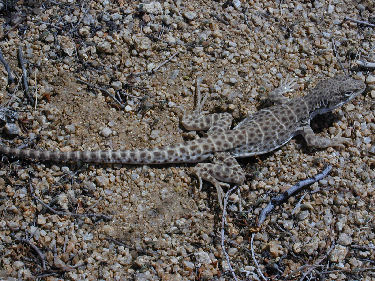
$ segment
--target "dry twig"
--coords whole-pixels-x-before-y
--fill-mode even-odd
[[[345,21],[349,21],[359,24],[368,26],[373,27],[375,27],[375,24],[372,24],[368,22],[355,19],[349,17],[345,17],[344,20]]]
[[[259,277],[260,275],[263,280],[268,280],[263,274],[256,259],[255,254],[254,248],[253,245],[253,240],[255,235],[256,234],[252,233],[251,240],[251,252],[252,258],[256,266],[256,267]]]
[[[299,192],[304,188],[307,186],[312,184],[322,179],[327,176],[330,171],[331,171],[332,167],[331,165],[328,165],[323,171],[322,173],[318,174],[312,178],[307,179],[302,181],[288,189],[288,190],[277,196],[271,199],[270,203],[264,208],[259,216],[258,223],[258,227],[265,221],[266,217],[275,207],[275,206],[280,205],[285,202],[292,196]]]
[[[100,219],[103,219],[107,221],[109,221],[113,218],[111,216],[103,215],[105,214],[86,213],[82,214],[69,212],[59,211],[54,209],[47,204],[42,201],[41,199],[34,195],[33,188],[31,184],[29,186],[30,193],[33,199],[40,203],[44,207],[50,211],[55,214],[64,216],[64,215],[68,216],[79,217],[92,217]]]
[[[147,75],[145,74],[149,75],[153,74],[157,71],[163,66],[167,63],[170,62],[173,58],[179,54],[178,50],[177,52],[172,55],[166,60],[160,64],[156,67],[148,71],[135,73],[132,73],[128,76],[139,77],[137,76]]]
[[[222,218],[221,237],[221,244],[222,250],[226,259],[229,269],[233,277],[233,279],[237,281],[238,280],[234,271],[231,265],[229,256],[226,251],[225,246],[225,234],[226,214],[226,210],[228,201],[230,194],[238,187],[236,186],[235,186],[225,193],[223,209]]]
[[[358,66],[362,67],[363,68],[371,69],[371,70],[375,69],[375,62],[370,62],[360,59],[359,58],[356,62]]]
[[[19,64],[22,70],[22,81],[24,89],[24,93],[27,98],[32,105],[34,106],[35,103],[33,99],[29,93],[28,80],[27,76],[27,72],[23,55],[22,48],[23,47],[19,46],[18,51],[18,56]]]
[[[320,258],[308,269],[306,273],[304,273],[302,277],[301,277],[299,281],[301,281],[305,280],[306,276],[310,274],[315,268],[319,266],[322,261],[326,259],[334,248],[335,247],[335,243],[332,243],[331,247],[328,250],[324,255]]]
[[[26,244],[32,248],[37,254],[39,258],[41,261],[43,270],[46,270],[46,257],[42,251],[27,239],[20,238],[16,238],[16,240],[22,243]]]
[[[95,85],[85,81],[78,78],[77,77],[77,81],[88,86],[89,87],[95,89],[97,89],[103,92],[107,95],[120,106],[121,109],[124,109],[125,107],[125,105],[123,104],[113,95],[106,89]]]
[[[6,72],[7,70],[8,76],[8,85],[10,85],[14,83],[15,81],[15,79],[12,73],[11,69],[9,65],[3,56],[1,49],[0,50],[0,60],[3,65],[4,65]]]

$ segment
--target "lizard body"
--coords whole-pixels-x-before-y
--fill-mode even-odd
[[[199,90],[197,108],[192,114],[186,115],[181,120],[182,125],[189,130],[208,130],[206,137],[160,148],[127,150],[119,151],[73,151],[69,152],[53,151],[45,151],[30,149],[18,149],[0,145],[0,153],[20,158],[28,158],[41,161],[68,162],[80,161],[94,163],[150,164],[177,163],[199,163],[195,168],[195,173],[198,177],[202,186],[202,178],[212,183],[217,187],[220,204],[222,193],[221,186],[227,186],[226,182],[242,184],[245,179],[245,175],[235,158],[258,155],[273,151],[286,143],[296,135],[302,134],[308,145],[322,148],[332,146],[340,146],[349,140],[342,137],[331,139],[316,136],[310,126],[310,120],[317,115],[330,111],[348,102],[364,91],[366,86],[363,81],[354,79],[348,76],[337,76],[319,82],[314,89],[304,96],[292,99],[286,99],[283,94],[292,90],[293,82],[283,84],[272,92],[270,96],[277,104],[271,107],[263,109],[247,117],[231,130],[232,116],[227,113],[217,113],[205,115],[202,110],[206,97],[201,99]],[[212,159],[212,163],[200,163],[208,159]]]

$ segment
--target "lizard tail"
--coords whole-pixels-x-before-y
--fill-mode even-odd
[[[0,154],[8,155],[13,157],[41,161],[64,162],[76,162],[99,163],[110,163],[133,164],[152,164],[175,163],[196,163],[204,160],[210,157],[213,151],[212,149],[204,150],[198,145],[199,140],[194,140],[189,142],[164,147],[160,148],[148,149],[120,150],[116,150],[80,151],[70,151],[66,152],[58,151],[46,151],[31,149],[26,149],[12,148],[4,145],[0,145]]]

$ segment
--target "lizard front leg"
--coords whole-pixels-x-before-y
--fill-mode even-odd
[[[281,81],[279,87],[278,87],[268,94],[268,99],[273,102],[276,103],[281,104],[286,102],[289,100],[288,98],[283,96],[286,93],[294,91],[294,87],[296,84],[296,80],[294,79],[289,79],[289,77],[288,76],[285,80]]]
[[[336,137],[332,139],[318,136],[313,132],[312,128],[308,125],[305,126],[300,129],[302,135],[306,141],[307,145],[319,148],[336,147],[344,148],[344,143],[350,143],[350,139],[348,138],[340,137]]]
[[[203,111],[203,107],[207,99],[208,95],[207,93],[202,99],[199,85],[200,81],[197,77],[196,84],[196,90],[197,102],[195,110],[189,114],[184,114],[181,120],[181,124],[183,125],[185,129],[190,130],[204,131],[208,130],[208,133],[212,132],[217,133],[223,132],[229,129],[232,123],[232,116],[228,113],[219,113],[209,114],[205,111]]]

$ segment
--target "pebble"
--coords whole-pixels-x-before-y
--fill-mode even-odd
[[[58,39],[65,54],[69,55],[67,56],[72,56],[74,53],[76,49],[74,41],[69,37],[67,36],[58,36]]]
[[[368,77],[367,75],[366,82],[369,86],[371,86],[375,84],[375,75],[369,75]]]
[[[332,251],[331,252],[329,256],[329,260],[332,262],[339,263],[343,261],[345,259],[348,252],[348,251],[347,247],[340,245],[336,245]]]
[[[43,225],[46,224],[46,218],[42,215],[38,215],[37,222],[39,225]]]
[[[112,130],[108,127],[104,127],[100,132],[100,134],[104,137],[108,137],[112,134]]]
[[[130,112],[134,109],[129,105],[126,105],[124,109],[126,112]]]
[[[13,123],[6,123],[4,127],[4,132],[9,136],[18,136],[20,133],[21,132],[17,124]]]
[[[135,36],[133,39],[135,46],[136,50],[139,52],[143,52],[148,50],[151,49],[151,40],[149,38],[141,36]]]
[[[101,187],[105,187],[109,185],[109,181],[108,177],[104,176],[96,176],[95,178],[95,182],[97,186]]]
[[[337,243],[341,245],[346,246],[350,245],[352,243],[352,239],[348,234],[344,233],[340,233]]]
[[[209,253],[207,253],[203,251],[199,251],[194,254],[196,261],[201,264],[210,264],[211,262],[211,260],[208,254]]]
[[[139,9],[144,12],[151,14],[153,14],[158,15],[163,14],[163,10],[162,6],[159,2],[155,1],[153,2],[147,3],[143,3],[139,4]]]
[[[192,11],[187,11],[183,13],[183,15],[187,20],[191,21],[195,19],[197,15],[196,12]]]
[[[74,124],[69,124],[71,125],[66,125],[65,128],[66,132],[71,134],[74,133],[75,133],[76,128]]]
[[[116,90],[120,90],[122,89],[122,85],[121,81],[113,81],[111,84],[112,87]]]

